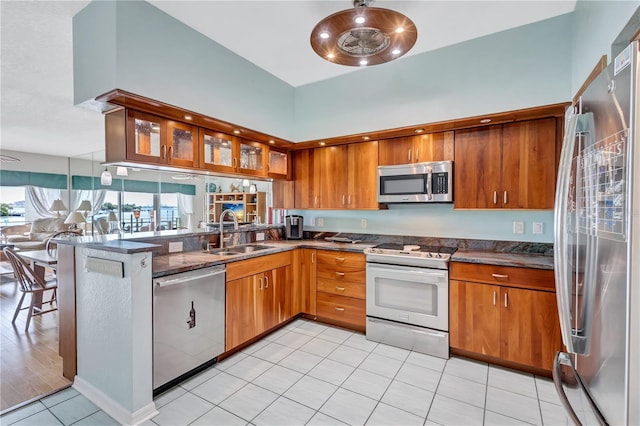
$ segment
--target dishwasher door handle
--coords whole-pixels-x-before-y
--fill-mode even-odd
[[[217,276],[226,273],[225,269],[213,272],[202,275],[195,275],[191,277],[183,278],[179,278],[171,279],[163,281],[156,281],[155,286],[159,288],[165,287],[178,284],[186,283],[191,281],[198,280],[205,278]]]

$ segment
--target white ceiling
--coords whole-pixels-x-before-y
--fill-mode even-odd
[[[104,149],[104,119],[99,113],[73,106],[72,43],[72,17],[86,5],[88,1],[23,1],[1,0],[0,4],[1,26],[0,74],[1,78],[1,149],[67,156],[74,156]],[[341,66],[324,61],[315,55],[310,46],[309,35],[315,24],[328,15],[352,6],[351,0],[229,1],[171,1],[155,0],[150,3],[293,86],[298,86],[333,77],[349,72],[357,72],[358,68]],[[394,9],[410,17],[418,28],[418,42],[405,57],[574,11],[576,0],[524,1],[389,1],[379,0],[373,6]]]

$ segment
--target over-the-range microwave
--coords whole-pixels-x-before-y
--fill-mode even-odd
[[[452,179],[453,161],[440,161],[438,162],[427,162],[401,165],[383,166],[378,166],[378,179],[377,186],[379,203],[420,203],[437,202],[444,203],[453,202]]]

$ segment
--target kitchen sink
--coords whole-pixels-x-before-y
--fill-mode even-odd
[[[236,255],[247,254],[263,250],[275,248],[273,246],[259,245],[255,245],[249,244],[247,245],[235,246],[231,247],[212,249],[207,250],[208,253],[223,256],[231,256]]]

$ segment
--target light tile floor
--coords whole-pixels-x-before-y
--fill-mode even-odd
[[[363,335],[305,320],[297,320],[282,329],[156,398],[159,414],[145,424],[150,426],[161,425],[402,425],[514,425],[518,424],[553,425],[571,424],[564,412],[552,382],[548,379],[456,357],[447,360],[368,341]],[[69,388],[2,416],[0,424],[45,425],[111,425],[117,423],[76,391]]]

